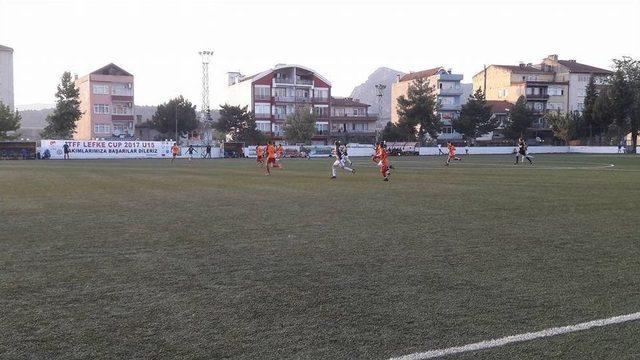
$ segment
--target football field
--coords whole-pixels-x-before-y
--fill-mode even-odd
[[[395,167],[390,182],[383,182],[375,165],[367,158],[354,158],[356,175],[339,172],[337,180],[329,180],[332,159],[284,159],[284,168],[267,177],[252,159],[176,161],[161,160],[31,161],[0,162],[0,358],[62,358],[343,359],[387,359],[640,312],[640,157],[624,155],[537,155],[535,166],[513,165],[513,156],[471,156],[444,168],[442,157],[389,158]],[[445,359],[640,359],[640,320],[631,321],[450,355]]]

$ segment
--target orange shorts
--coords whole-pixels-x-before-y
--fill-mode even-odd
[[[384,176],[386,173],[389,169],[388,165],[387,164],[383,164],[380,168],[380,171]]]
[[[257,155],[257,162],[263,162],[263,158],[260,154],[258,157]]]
[[[267,160],[267,164],[274,164],[276,163],[276,159],[274,158],[268,158]]]

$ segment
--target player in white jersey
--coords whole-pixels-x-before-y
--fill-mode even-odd
[[[332,152],[332,153],[335,158],[335,160],[332,166],[332,174],[331,179],[336,179],[337,173],[337,169],[340,168],[348,172],[355,174],[356,170],[346,166],[344,156],[345,156],[346,148],[340,144],[340,140],[335,142],[335,147]]]

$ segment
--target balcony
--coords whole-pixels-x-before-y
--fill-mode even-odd
[[[439,104],[438,106],[440,111],[459,111],[461,108],[462,107],[458,104]]]
[[[463,80],[463,75],[459,74],[450,74],[446,73],[448,74],[442,74],[438,75],[438,79],[442,81],[446,81],[459,82]]]
[[[525,96],[527,100],[540,100],[545,101],[549,99],[549,95],[547,94],[527,94]]]
[[[458,96],[463,94],[463,90],[462,87],[457,87],[459,88],[450,87],[452,88],[439,88],[438,90],[438,94],[441,95],[449,95]]]
[[[296,98],[295,97],[287,96],[275,96],[275,101],[278,102],[295,102]]]
[[[277,120],[285,120],[289,115],[290,114],[285,114],[279,113],[281,114],[274,114],[274,118]]]
[[[301,102],[310,103],[312,99],[313,98],[305,97],[295,97],[295,102]]]
[[[265,113],[256,113],[255,116],[256,119],[266,119],[270,120],[271,118],[271,114]]]
[[[274,80],[275,84],[279,84],[292,85],[294,84],[294,79],[288,78],[274,78]]]
[[[327,97],[315,97],[313,98],[312,98],[314,103],[327,103],[329,102],[329,98]]]
[[[336,136],[355,135],[365,135],[365,136],[369,135],[373,135],[376,133],[375,129],[368,129],[366,130],[349,130],[345,131],[337,130],[332,130],[331,133],[332,136]]]
[[[313,80],[303,79],[297,79],[295,83],[297,85],[313,86]]]
[[[273,98],[269,95],[261,94],[255,94],[254,98],[256,99],[254,100],[270,100]]]
[[[113,122],[114,121],[132,121],[134,120],[134,116],[132,115],[120,115],[114,114],[111,117]]]

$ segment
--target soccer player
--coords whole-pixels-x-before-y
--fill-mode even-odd
[[[70,151],[69,146],[66,142],[63,146],[63,150],[64,156],[63,154],[63,159],[68,160],[66,159],[70,159],[69,155]]]
[[[353,165],[351,164],[353,164],[348,155],[348,150],[346,146],[342,145],[341,145],[343,149],[343,158],[344,164],[350,167]]]
[[[192,144],[188,146],[187,152],[189,156],[188,157],[189,162],[192,162],[194,152],[196,151]]]
[[[391,172],[391,167],[388,161],[388,155],[386,149],[386,145],[385,141],[380,143],[376,143],[376,150],[375,154],[372,159],[378,164],[381,173],[383,177],[383,181],[389,181],[389,177]]]
[[[445,163],[445,166],[449,166],[451,161],[452,160],[461,161],[461,158],[456,156],[455,153],[456,149],[454,145],[450,142],[448,142],[447,145],[448,151],[448,155],[447,159]]]
[[[282,169],[281,161],[284,156],[284,150],[281,144],[280,143],[276,149],[276,159]]]
[[[178,149],[177,143],[174,143],[172,147],[171,146],[172,157],[171,162],[172,164],[175,160],[179,152],[179,147]]]
[[[266,165],[266,171],[265,175],[270,175],[270,166],[276,168],[281,168],[281,166],[280,165],[276,163],[276,150],[275,146],[272,141],[269,141],[266,147],[267,160]]]
[[[341,145],[339,140],[335,142],[335,147],[332,152],[336,159],[332,166],[332,173],[331,180],[336,179],[337,175],[336,168],[340,168],[355,175],[356,170],[346,166],[344,162],[344,155],[345,147]]]
[[[516,153],[516,157],[514,165],[518,165],[519,159],[523,162],[523,161],[524,160],[520,158],[526,158],[529,162],[531,166],[533,166],[533,162],[531,156],[527,153],[528,147],[527,143],[525,142],[523,138],[519,138],[518,143],[518,152]]]
[[[207,144],[205,150],[205,157],[203,158],[207,158],[211,159],[211,145],[209,144]]]
[[[264,164],[263,155],[263,151],[262,147],[258,144],[256,147],[256,151],[257,159],[256,161],[258,165],[263,166]]]

